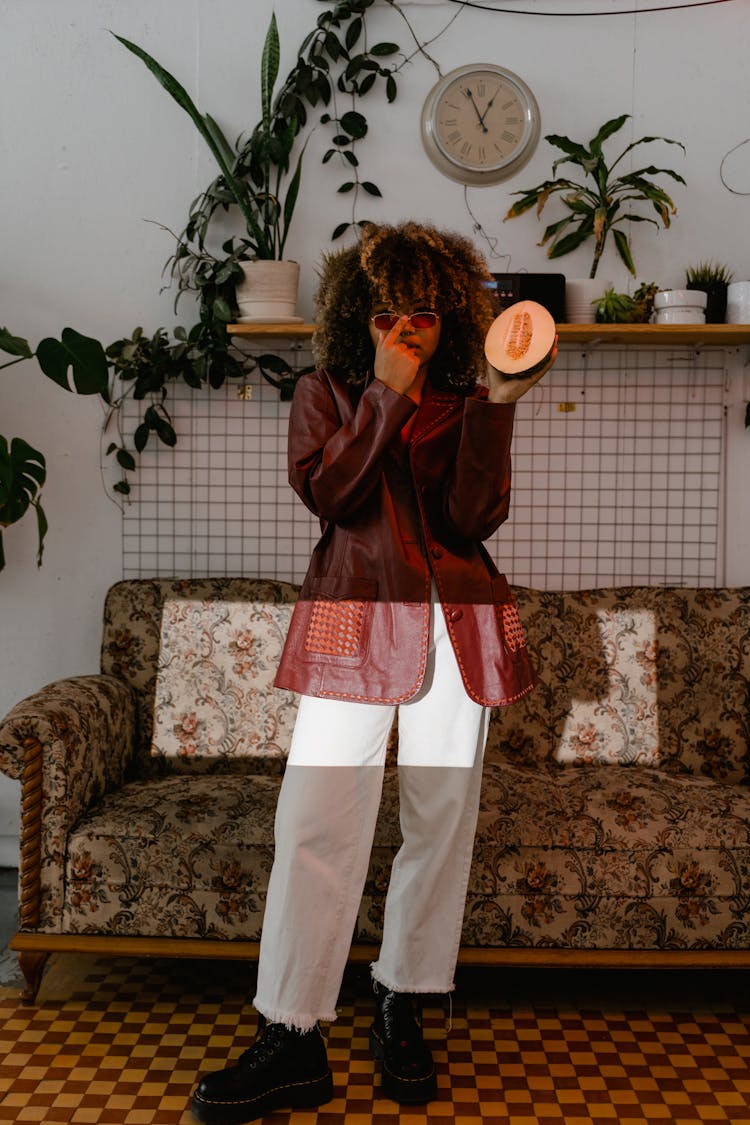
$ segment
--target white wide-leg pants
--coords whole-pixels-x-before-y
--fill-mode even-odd
[[[274,863],[270,877],[261,943],[255,1008],[271,1021],[302,1029],[336,1018],[336,1004],[367,873],[381,794],[388,738],[395,708],[302,696],[276,814]],[[398,992],[441,993],[452,991],[479,805],[488,710],[470,699],[463,686],[440,605],[433,595],[430,651],[424,685],[417,696],[398,707],[400,819],[403,843],[393,862],[386,902],[381,952],[372,969],[374,979]]]

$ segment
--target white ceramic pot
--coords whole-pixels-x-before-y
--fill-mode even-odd
[[[585,278],[587,279],[566,279],[565,288],[565,298],[566,322],[576,324],[594,323],[596,318],[596,305],[612,283],[606,280]]]
[[[271,260],[255,260],[250,262],[241,263],[246,278],[235,287],[240,316],[239,323],[300,323],[304,319],[296,315],[297,298],[300,268],[298,262]]]
[[[727,289],[727,300],[726,323],[736,323],[745,324],[750,323],[750,281],[731,282]]]
[[[705,313],[701,310],[693,308],[683,307],[685,308],[677,307],[676,308],[664,309],[658,311],[655,315],[654,323],[658,325],[663,324],[705,324]]]
[[[705,312],[707,301],[707,292],[696,290],[678,289],[657,292],[654,299],[655,324],[705,324]]]

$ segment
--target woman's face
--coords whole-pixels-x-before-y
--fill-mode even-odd
[[[392,313],[396,316],[409,316],[410,319],[404,322],[398,337],[399,344],[413,352],[418,361],[420,368],[426,367],[437,349],[440,340],[441,328],[441,320],[440,315],[417,304],[403,309],[395,309],[387,303],[378,303],[373,306],[369,323],[370,336],[374,346],[387,334],[395,321],[380,327],[373,321],[378,314]],[[433,323],[423,324],[418,316],[419,312],[428,312]]]

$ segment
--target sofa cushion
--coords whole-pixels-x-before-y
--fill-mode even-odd
[[[550,765],[530,768],[489,761],[486,768],[461,941],[468,946],[512,946],[593,949],[655,949],[746,948],[750,947],[750,789],[717,784],[705,778],[676,776],[650,768],[564,767]],[[383,891],[387,884],[387,864],[382,851],[374,851],[360,919],[359,937],[377,940],[382,925]]]
[[[102,670],[128,682],[135,690],[138,703],[138,739],[134,773],[144,776],[174,772],[221,772],[231,765],[232,771],[267,772],[280,773],[288,748],[286,740],[289,725],[282,719],[277,728],[280,736],[268,754],[228,758],[224,755],[211,756],[152,753],[155,698],[164,606],[169,600],[236,603],[267,603],[269,613],[284,631],[298,593],[298,587],[288,582],[262,579],[227,578],[203,578],[199,579],[142,579],[121,581],[109,589],[105,603],[101,661]],[[287,706],[290,694],[272,691],[282,712]],[[264,659],[256,648],[254,655]],[[259,676],[266,671],[260,667]]]
[[[488,756],[523,763],[556,761],[651,766],[673,772],[692,772],[724,781],[750,780],[750,590],[643,587],[548,593],[516,586],[513,590],[540,676],[538,689],[511,707],[500,709],[490,728]],[[261,701],[298,589],[286,582],[231,578],[128,580],[110,589],[105,608],[102,669],[131,683],[139,697],[139,745],[137,769],[146,774],[177,770],[225,770],[278,771],[286,753],[293,719],[288,693],[273,692]],[[188,737],[200,716],[191,709],[184,671],[162,687],[161,707],[174,691],[180,705],[167,704],[152,759],[153,718],[164,605],[174,601],[233,605],[267,603],[263,646],[250,646],[250,667],[219,688],[225,701],[255,675],[254,691],[249,693],[251,714],[262,714],[272,745],[253,744],[252,754],[228,752],[226,746],[240,747],[238,736],[213,738],[220,752],[209,756],[180,750],[193,745]],[[203,635],[209,646],[213,623]],[[162,657],[162,677],[170,675]],[[218,708],[230,717],[231,705]],[[197,651],[191,637],[187,652]]]
[[[464,944],[608,948],[747,948],[750,944],[750,790],[646,768],[564,767],[552,765],[534,768],[489,762],[486,768],[463,933]],[[262,776],[173,776],[128,786],[108,796],[76,829],[69,842],[63,927],[69,932],[258,939],[273,854],[273,824],[280,779]],[[386,770],[381,810],[357,929],[357,939],[379,941],[390,867],[399,842],[397,770]]]
[[[63,929],[77,933],[157,934],[162,936],[231,937],[257,938],[273,853],[273,822],[281,778],[268,776],[175,775],[129,784],[109,796],[79,824],[70,838],[66,868],[66,890]]]
[[[297,711],[297,696],[291,692],[274,689],[273,682],[287,632],[292,606],[288,603],[168,597],[163,602],[161,632],[155,698],[154,732],[151,752],[155,755],[200,764],[200,759],[219,758],[232,765],[232,759],[253,758],[285,759],[290,743]]]
[[[522,763],[561,762],[651,766],[671,772],[688,772],[730,782],[749,780],[748,751],[750,744],[750,589],[685,589],[644,587],[555,593],[513,589],[536,661],[541,682],[535,691],[512,707],[499,710],[490,728],[488,756]]]
[[[273,856],[274,820],[281,779],[273,776],[211,775],[174,775],[131,784],[108,796],[77,827],[69,839],[63,929],[74,933],[105,933],[258,940]],[[387,770],[383,800],[374,846],[390,866],[399,838],[397,783],[394,770]]]

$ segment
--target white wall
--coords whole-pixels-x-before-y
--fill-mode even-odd
[[[0,321],[33,343],[70,325],[109,342],[140,324],[149,329],[191,320],[187,304],[176,322],[169,295],[160,295],[160,271],[171,250],[170,238],[144,218],[180,230],[190,202],[216,171],[191,124],[141,65],[108,34],[109,27],[153,53],[234,136],[258,119],[258,63],[272,0],[29,0],[0,0],[0,171],[4,220],[0,261]],[[665,286],[681,283],[685,266],[709,256],[727,263],[738,278],[750,277],[750,197],[730,194],[719,180],[720,159],[748,133],[747,3],[738,1],[695,10],[584,19],[498,14],[465,9],[429,50],[444,72],[470,61],[496,61],[518,72],[537,94],[546,131],[586,140],[607,117],[631,113],[623,141],[652,133],[684,141],[688,152],[657,145],[642,150],[647,159],[682,172],[689,187],[674,186],[679,214],[669,232],[634,226],[637,275]],[[96,403],[66,395],[28,364],[0,373],[0,433],[23,436],[47,455],[50,478],[43,497],[50,524],[44,567],[34,567],[34,527],[31,518],[5,533],[7,568],[0,576],[0,715],[25,694],[60,676],[97,670],[102,594],[120,576],[121,516],[102,490],[99,465],[101,411]],[[487,248],[465,207],[463,188],[437,174],[420,147],[419,120],[422,102],[437,76],[433,65],[419,56],[399,75],[399,95],[392,107],[372,94],[362,105],[372,132],[360,149],[363,176],[379,183],[385,199],[365,201],[358,216],[391,221],[414,216],[460,230]],[[344,170],[318,162],[328,136],[319,128],[306,153],[302,196],[287,251],[303,265],[300,311],[310,317],[315,264],[335,224],[348,217],[348,197],[335,194]],[[491,239],[497,239],[496,269],[549,269],[537,242],[543,228],[528,216],[503,224],[511,193],[547,177],[555,153],[543,139],[531,163],[504,186],[470,190],[469,205]],[[729,582],[750,582],[750,524],[742,481],[750,478],[750,436],[742,429],[742,390],[730,415]],[[300,42],[324,7],[317,0],[276,0],[285,74]],[[403,5],[421,38],[430,38],[457,13],[454,3],[418,1]],[[410,44],[407,28],[381,0],[368,18],[372,35]],[[16,789],[5,782],[0,790],[0,834],[14,835]],[[750,146],[744,146],[729,163],[733,186],[750,192]],[[526,0],[524,7],[538,10],[591,8],[590,0]],[[583,249],[558,264],[569,277],[587,274],[590,254]],[[609,251],[600,271],[625,290],[628,276]]]

